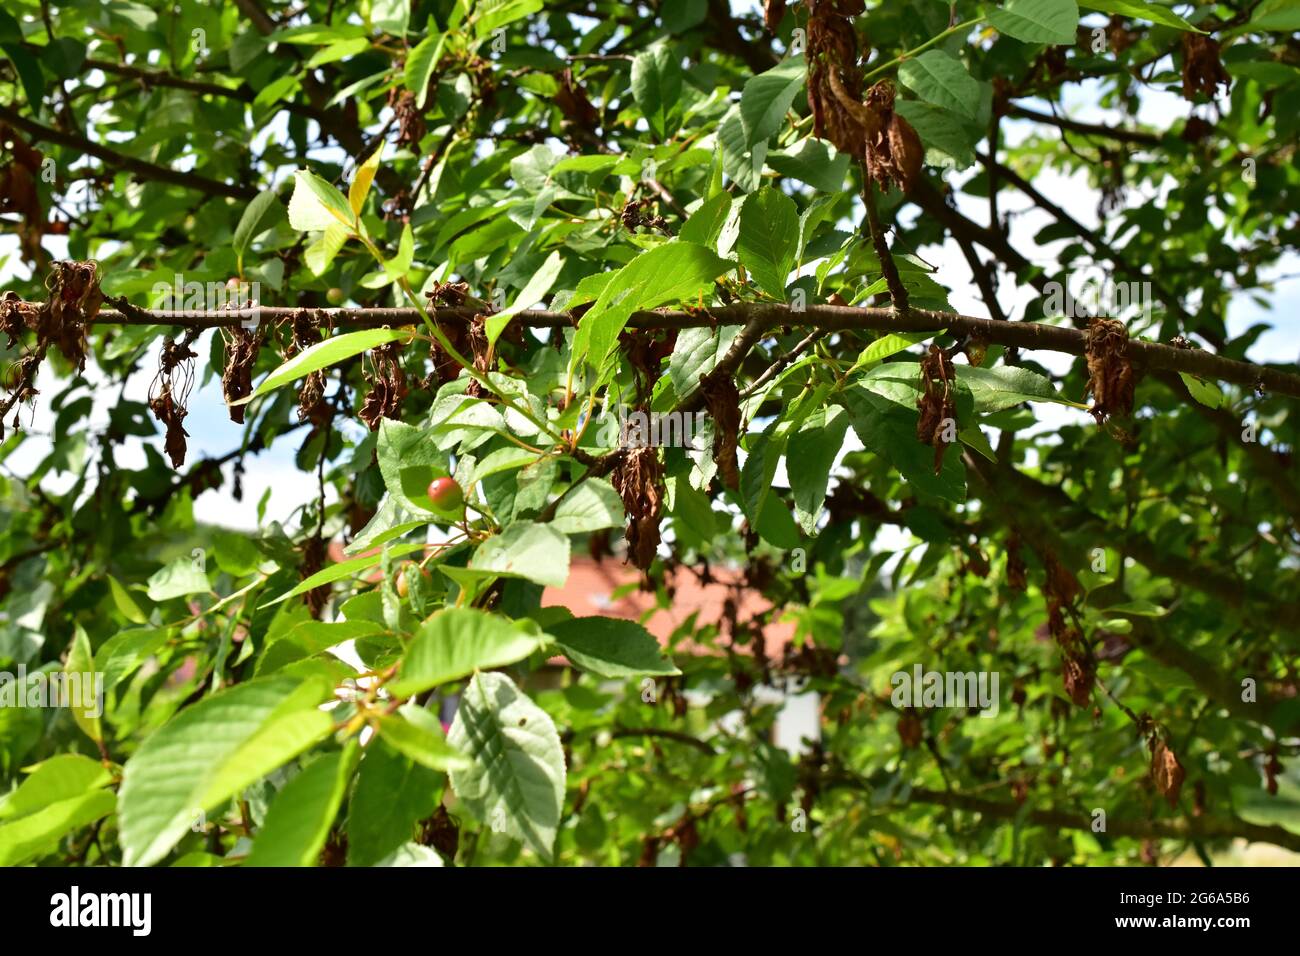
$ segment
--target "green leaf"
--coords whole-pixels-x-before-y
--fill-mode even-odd
[[[798,430],[789,437],[787,459],[799,465],[788,469],[797,522],[806,534],[812,534],[826,495],[830,471],[842,447],[849,422],[848,417],[841,408],[832,406],[814,411]]]
[[[860,369],[874,366],[890,356],[905,350],[913,345],[923,342],[943,332],[916,332],[914,333],[888,333],[873,342],[863,350],[850,370],[850,374]]]
[[[956,114],[922,101],[898,99],[894,107],[915,129],[926,149],[925,161],[928,166],[949,166],[962,170],[975,162],[974,142],[972,136],[963,125]]]
[[[401,715],[387,715],[380,718],[378,729],[379,736],[393,748],[422,766],[438,771],[471,767],[470,759],[448,744],[444,739],[438,719],[428,711],[417,706],[404,707]]]
[[[126,589],[112,574],[106,574],[110,587],[110,591],[115,605],[120,613],[133,623],[142,624],[146,622],[147,618]]]
[[[180,557],[153,574],[148,580],[148,596],[152,601],[159,602],[196,593],[207,593],[212,589],[206,573],[192,557]]]
[[[131,674],[152,655],[163,646],[169,636],[169,631],[165,629],[138,628],[122,631],[105,641],[98,651],[97,662],[103,674],[104,692],[107,694],[120,682]]]
[[[332,718],[317,706],[330,695],[325,683],[278,676],[240,683],[188,707],[146,739],[126,765],[119,797],[120,836],[124,866],[149,866],[161,860],[190,828],[196,813],[210,811],[328,735],[333,728]]]
[[[380,867],[443,867],[445,863],[439,853],[431,848],[414,842],[403,844],[382,860],[373,865]]]
[[[383,278],[390,282],[399,282],[409,271],[414,258],[414,248],[413,231],[411,226],[408,222],[403,225],[399,240],[398,252],[394,257],[383,262]],[[381,280],[374,287],[380,287],[385,283]]]
[[[849,413],[851,426],[866,449],[879,455],[894,466],[905,479],[919,491],[932,496],[957,503],[964,502],[966,495],[965,469],[959,454],[951,447],[945,453],[940,474],[934,474],[934,449],[918,441],[916,433],[918,413],[862,387],[851,387],[840,393]]]
[[[787,113],[803,85],[808,66],[802,55],[784,58],[777,66],[748,80],[743,88],[739,108],[739,115],[744,132],[746,145],[751,148],[761,142],[765,142],[784,125]]]
[[[617,342],[617,338],[634,312],[682,300],[691,301],[711,286],[715,279],[732,268],[733,264],[700,245],[676,240],[644,252],[617,272],[601,292],[594,305],[580,320],[572,351],[574,364],[584,357],[596,368],[601,367]]]
[[[74,721],[89,738],[98,744],[102,744],[103,734],[100,716],[103,710],[102,672],[97,671],[87,634],[81,626],[77,624],[64,669],[65,678],[68,687],[77,689],[76,698],[68,701]]]
[[[13,819],[37,812],[51,804],[80,797],[89,791],[107,785],[112,777],[100,762],[79,754],[59,754],[35,765],[30,774],[0,805],[0,820]]]
[[[312,243],[304,252],[304,260],[313,274],[318,277],[325,274],[351,234],[350,229],[334,221],[327,227],[316,242]]]
[[[724,326],[717,330],[705,327],[683,329],[679,334],[669,361],[669,378],[677,395],[685,396],[695,388],[700,378],[712,371],[730,348],[741,326]]]
[[[657,139],[662,140],[669,138],[676,129],[677,118],[680,114],[682,74],[679,57],[667,43],[658,43],[637,54],[632,63],[631,84],[633,97]]]
[[[1137,18],[1191,32],[1205,33],[1186,20],[1160,4],[1135,0],[1079,0],[1080,7],[1110,14]],[[1300,28],[1300,16],[1297,15],[1295,28]]]
[[[1220,408],[1224,403],[1224,395],[1216,382],[1206,380],[1185,372],[1178,372],[1192,397],[1198,402],[1211,408]]]
[[[350,230],[355,229],[356,219],[348,202],[336,188],[308,170],[298,170],[295,176],[294,190],[291,196],[288,209],[288,216],[291,227],[299,231],[321,231],[337,223]]]
[[[1300,10],[1292,0],[1265,0],[1253,9],[1249,26],[1252,30],[1287,31],[1300,30]]]
[[[988,20],[998,31],[1023,42],[1062,45],[1072,45],[1075,41],[1079,15],[1077,0],[1010,0],[1002,7],[995,7],[988,12]]]
[[[1018,366],[1005,366],[985,367],[956,365],[958,381],[968,386],[975,399],[975,411],[979,413],[996,412],[1027,401],[1036,402],[1050,402],[1083,409],[1087,406],[1063,398],[1056,390],[1050,380],[1039,374]],[[917,370],[919,380],[919,364]]]
[[[476,670],[502,667],[526,658],[540,646],[540,638],[516,626],[501,616],[470,608],[448,608],[435,613],[420,626],[403,660],[397,680],[390,687],[391,693],[398,698],[411,696],[442,684],[469,676]]]
[[[548,627],[547,631],[571,662],[577,666],[605,678],[618,679],[646,675],[674,676],[681,673],[665,655],[654,636],[640,624],[629,620],[598,616],[574,618]]]
[[[738,103],[724,117],[718,128],[716,136],[720,150],[723,170],[745,193],[758,187],[768,150],[768,143],[764,140],[751,145],[748,140]]]
[[[1103,609],[1107,614],[1123,614],[1146,617],[1163,617],[1169,613],[1168,609],[1144,599],[1137,599],[1127,602],[1109,606]]]
[[[823,192],[836,194],[842,191],[851,160],[849,154],[836,151],[820,139],[810,136],[805,138],[789,149],[769,152],[767,156],[767,165],[780,174],[799,180]]]
[[[367,38],[361,37],[347,40],[342,40],[318,51],[311,56],[304,65],[310,70],[361,54],[371,49],[371,41]]]
[[[512,524],[501,533],[481,543],[468,564],[471,570],[527,579],[547,586],[562,587],[568,578],[570,549],[569,538],[549,525],[520,520]]]
[[[959,383],[969,390],[974,400],[973,411],[980,414],[995,413],[1025,402],[1050,402],[1083,409],[1087,406],[1063,398],[1047,377],[1018,366],[977,367],[958,364],[954,366]],[[920,390],[920,364],[912,362],[893,362],[872,368],[861,379],[862,385],[886,398],[912,407]]]
[[[798,213],[794,201],[777,189],[766,186],[747,198],[740,212],[740,227],[737,246],[740,263],[751,274],[762,290],[775,299],[784,303],[786,286],[797,252],[798,232]]]
[[[931,49],[912,59],[906,60],[900,65],[898,74],[901,82],[923,99],[939,107],[953,111],[969,119],[977,118],[980,102],[980,87],[960,60],[939,49]]]
[[[409,339],[412,333],[408,330],[380,328],[362,330],[331,337],[313,345],[284,362],[276,369],[248,396],[228,403],[232,405],[241,405],[297,379],[385,343]]]
[[[316,865],[359,760],[360,751],[355,742],[350,742],[345,750],[326,754],[315,759],[292,778],[276,795],[267,812],[265,821],[254,839],[252,850],[244,865],[251,867],[304,867]]]
[[[379,564],[386,556],[382,551],[373,554],[351,559],[333,564],[310,576],[288,591],[260,605],[259,608],[269,607],[323,585],[354,576],[358,573]],[[400,545],[387,549],[387,557],[392,560],[426,548],[423,542]]]
[[[370,7],[370,20],[375,29],[391,34],[400,38],[404,36],[407,30],[412,5],[409,0],[372,0]]]
[[[494,344],[501,333],[514,315],[535,305],[549,292],[564,266],[564,259],[559,250],[551,253],[520,292],[511,306],[498,313],[491,315],[486,319],[485,328],[489,343]]]
[[[622,526],[625,516],[621,498],[608,481],[596,477],[582,482],[558,504],[550,527],[563,534],[578,534]]]
[[[442,773],[423,766],[394,750],[380,738],[375,738],[366,746],[349,806],[347,825],[348,849],[348,866],[374,866],[404,844],[413,840],[415,823],[430,816],[439,803],[444,778]]]
[[[473,20],[475,36],[481,38],[491,35],[498,28],[529,16],[540,11],[544,8],[543,0],[479,0],[473,5],[474,15]]]
[[[441,55],[445,41],[445,35],[434,30],[431,22],[429,34],[408,54],[404,71],[404,83],[407,89],[415,95],[417,108],[423,109],[427,98],[430,79]]]
[[[269,214],[279,208],[277,192],[268,189],[261,192],[248,203],[234,232],[232,243],[241,271],[243,258],[252,241],[262,230]]]
[[[680,230],[679,237],[682,241],[691,242],[714,250],[719,237],[729,215],[732,200],[730,194],[722,192],[702,203],[690,216]]]
[[[551,858],[564,800],[565,768],[563,748],[552,720],[503,674],[488,672],[475,675],[462,698],[448,736],[449,742],[475,759],[471,768],[451,771],[450,780],[456,794],[470,812],[496,830],[518,838],[548,862]]]
[[[65,835],[108,815],[113,811],[117,801],[113,792],[105,790],[92,790],[79,796],[54,802],[32,813],[0,826],[0,866],[19,866],[55,849],[58,841]]]
[[[13,64],[28,100],[28,104],[33,114],[39,117],[43,110],[43,99],[45,88],[45,78],[39,61],[23,47],[24,39],[22,29],[18,22],[8,11],[0,10],[0,50]]]

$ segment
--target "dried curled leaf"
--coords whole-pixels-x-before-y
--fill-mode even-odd
[[[924,148],[918,134],[908,121],[895,111],[890,118],[886,136],[887,150],[878,145],[868,143],[868,162],[874,179],[883,184],[891,180],[905,192],[910,192],[920,177]]]
[[[850,18],[864,11],[862,0],[813,0],[807,27],[809,68],[807,84],[808,101],[814,118],[814,135],[831,142],[839,150],[851,156],[863,157],[866,147],[865,128],[862,115],[855,115],[854,106],[859,110],[863,83],[859,60],[858,39]]]
[[[41,174],[43,159],[41,152],[27,144],[21,135],[5,124],[0,124],[0,212],[20,216],[22,220],[16,228],[23,257],[31,262],[43,258],[40,244],[44,233],[56,231],[56,225],[66,230],[67,222],[49,223],[41,203],[37,181]],[[6,153],[12,153],[12,161],[3,161]]]
[[[645,570],[649,568],[655,557],[660,540],[660,523],[663,506],[663,468],[654,446],[626,449],[611,475],[611,482],[621,498],[628,516],[626,533],[629,557],[638,568]]]
[[[440,305],[458,308],[464,304],[469,292],[468,284],[462,281],[452,282],[443,282],[435,281],[426,295],[434,306]]]
[[[1023,592],[1027,590],[1027,569],[1020,551],[1020,540],[1018,535],[1013,531],[1006,541],[1007,560],[1006,573],[1007,584],[1009,588],[1015,591]]]
[[[485,315],[477,314],[467,326],[465,334],[474,369],[484,375],[490,370],[491,348],[485,329]],[[479,380],[475,379],[468,384],[465,394],[472,397],[482,397],[484,389]]]
[[[1044,556],[1045,576],[1043,590],[1048,612],[1048,623],[1051,634],[1062,647],[1069,647],[1073,642],[1068,639],[1069,633],[1063,611],[1071,607],[1083,591],[1074,575],[1062,566],[1054,554],[1049,552]]]
[[[401,342],[389,342],[371,351],[374,372],[365,374],[370,387],[358,416],[375,432],[384,417],[396,419],[403,400],[407,394],[406,378],[400,362]]]
[[[897,731],[901,742],[906,748],[915,749],[923,740],[923,727],[921,721],[916,715],[908,713],[900,716],[897,725]]]
[[[103,299],[99,286],[98,265],[93,261],[60,261],[55,262],[45,284],[50,293],[38,319],[38,349],[43,350],[51,344],[55,345],[79,371],[84,371],[87,354],[86,328],[98,312]]]
[[[737,449],[741,424],[740,395],[734,380],[730,374],[716,375],[709,374],[701,377],[700,384],[714,429],[712,455],[723,483],[726,487],[735,490],[739,488],[740,474]]]
[[[326,426],[333,415],[324,397],[326,380],[326,371],[322,369],[308,373],[299,391],[298,414],[299,421],[312,421],[313,430]],[[292,335],[290,347],[286,349],[284,357],[288,359],[320,341],[319,328],[319,318],[306,309],[300,309],[292,318]]]
[[[300,580],[306,580],[321,570],[324,566],[326,551],[326,543],[324,537],[318,532],[307,537],[302,546],[302,559],[299,569]],[[322,611],[329,598],[330,590],[329,585],[322,585],[302,593],[303,601],[314,618],[319,618]]]
[[[1217,95],[1219,84],[1229,87],[1232,79],[1221,64],[1219,43],[1212,36],[1187,32],[1182,34],[1182,52],[1183,56],[1182,75],[1183,96],[1193,102],[1199,92],[1212,99]]]
[[[246,406],[232,403],[251,394],[253,389],[252,377],[261,342],[261,336],[257,331],[240,327],[221,329],[225,347],[226,364],[222,376],[222,387],[231,420],[240,424],[244,423]]]
[[[1148,741],[1148,746],[1151,751],[1151,778],[1156,788],[1167,800],[1171,808],[1176,807],[1182,784],[1185,778],[1185,772],[1176,755],[1161,735],[1153,734]]]
[[[427,130],[423,115],[417,104],[416,96],[410,91],[399,87],[395,87],[389,91],[388,104],[393,108],[398,129],[398,134],[396,142],[398,146],[410,146],[417,149]]]
[[[555,95],[555,102],[566,122],[579,129],[591,132],[600,126],[601,116],[584,89],[575,79],[571,69],[566,68],[558,75],[558,89]]]
[[[917,429],[917,437],[920,442],[935,447],[934,470],[937,475],[941,472],[944,453],[948,445],[956,442],[956,429],[955,406],[952,396],[952,386],[956,376],[951,361],[943,350],[937,345],[932,345],[921,363],[922,394],[918,401],[919,415]]]
[[[183,465],[187,450],[186,439],[189,435],[184,429],[182,423],[189,411],[183,406],[177,403],[172,395],[170,382],[165,382],[157,395],[149,399],[149,407],[156,418],[164,425],[166,430],[164,448],[174,468],[178,469]]]
[[[1084,707],[1090,702],[1095,678],[1095,670],[1093,664],[1084,654],[1068,653],[1063,656],[1063,682],[1066,693],[1077,706]]]
[[[0,332],[8,337],[7,348],[14,349],[25,329],[36,327],[38,312],[37,307],[23,301],[17,293],[10,290],[0,296]]]
[[[1127,415],[1133,409],[1135,384],[1132,367],[1127,356],[1128,334],[1124,324],[1113,319],[1095,318],[1090,321],[1086,336],[1086,358],[1089,377],[1086,394],[1092,393],[1094,402],[1089,411],[1100,424],[1113,414]]]
[[[186,404],[194,383],[193,360],[198,355],[189,347],[198,330],[194,330],[179,342],[167,338],[161,352],[159,370],[150,386],[148,404],[152,413],[165,427],[164,449],[174,468],[179,469],[185,461],[188,434],[183,427],[183,421],[188,413]]]

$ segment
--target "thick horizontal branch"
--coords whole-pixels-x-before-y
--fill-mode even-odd
[[[1083,355],[1086,349],[1086,334],[1081,330],[1032,322],[1014,322],[979,318],[953,313],[913,309],[906,316],[887,308],[860,308],[830,305],[809,305],[802,309],[775,303],[741,303],[709,309],[686,311],[642,311],[633,314],[628,327],[646,329],[672,329],[757,323],[766,333],[781,327],[801,327],[832,331],[936,332],[945,330],[956,336],[975,336],[993,345]],[[1229,359],[1203,350],[1177,348],[1159,343],[1130,339],[1127,352],[1134,363],[1147,369],[1186,372],[1197,377],[1264,389],[1279,394],[1300,398],[1300,375],[1277,368]],[[126,311],[101,311],[95,319],[96,324],[159,325],[198,328],[238,325],[243,320],[237,313],[154,310],[127,307]],[[413,325],[421,321],[415,309],[394,308],[338,309],[309,309],[329,327],[363,327]],[[528,309],[514,319],[533,329],[575,326],[578,319],[568,313]],[[258,311],[262,321],[275,321],[298,315],[302,308],[262,306]],[[468,321],[476,313],[470,308],[437,308],[438,321]]]

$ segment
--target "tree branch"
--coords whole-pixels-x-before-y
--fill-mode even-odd
[[[1083,122],[1041,113],[1017,104],[1011,104],[1006,112],[1010,115],[1042,123],[1085,135],[1101,136],[1112,140],[1146,146],[1160,145],[1161,139],[1159,135],[1142,131],[1130,130]]]
[[[1080,330],[1034,322],[993,320],[934,310],[912,309],[905,316],[890,308],[808,305],[801,310],[779,303],[755,302],[734,304],[698,311],[638,311],[631,316],[628,327],[642,329],[678,329],[740,323],[747,326],[748,349],[773,328],[789,326],[832,331],[867,330],[895,332],[947,331],[954,336],[975,335],[992,344],[1078,355],[1086,354],[1086,334]],[[1186,349],[1135,339],[1127,344],[1130,361],[1149,370],[1185,372],[1201,377],[1300,398],[1300,374],[1274,366],[1243,362],[1198,349]],[[131,307],[130,312],[103,310],[93,320],[96,324],[157,325],[194,328],[229,327],[245,320],[238,314],[217,311],[149,310]],[[311,310],[337,327],[371,327],[421,324],[419,314],[412,308],[339,308]],[[513,320],[532,328],[571,327],[578,322],[570,313],[526,309]],[[303,310],[299,307],[263,306],[258,309],[263,320],[289,319]],[[476,315],[473,309],[438,308],[437,321],[469,321]],[[736,358],[737,367],[744,354]]]
[[[5,106],[0,106],[0,120],[29,134],[34,140],[54,143],[98,158],[111,166],[120,167],[143,179],[164,182],[213,195],[229,198],[250,200],[257,195],[256,190],[244,186],[226,183],[191,173],[185,173],[122,154],[81,136],[44,126],[24,117]]]

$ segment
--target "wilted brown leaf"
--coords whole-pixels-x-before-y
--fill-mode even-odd
[[[1147,742],[1152,754],[1151,763],[1151,778],[1157,789],[1167,800],[1171,808],[1176,807],[1181,787],[1185,777],[1185,772],[1173,750],[1169,747],[1164,738],[1158,734],[1154,734]]]
[[[1127,355],[1128,333],[1123,323],[1113,319],[1095,318],[1090,321],[1087,332],[1086,357],[1089,379],[1085,394],[1092,393],[1094,401],[1089,411],[1100,424],[1113,414],[1127,415],[1133,409],[1135,384],[1132,369]]]
[[[1182,52],[1183,56],[1182,73],[1183,96],[1193,102],[1199,92],[1212,99],[1217,95],[1217,89],[1220,84],[1226,87],[1231,86],[1231,78],[1221,63],[1219,43],[1211,36],[1184,31],[1182,35]]]
[[[648,446],[626,449],[611,475],[611,482],[622,499],[628,518],[626,532],[629,556],[637,567],[643,570],[648,569],[653,561],[660,541],[660,523],[663,505],[663,468],[656,448]]]

